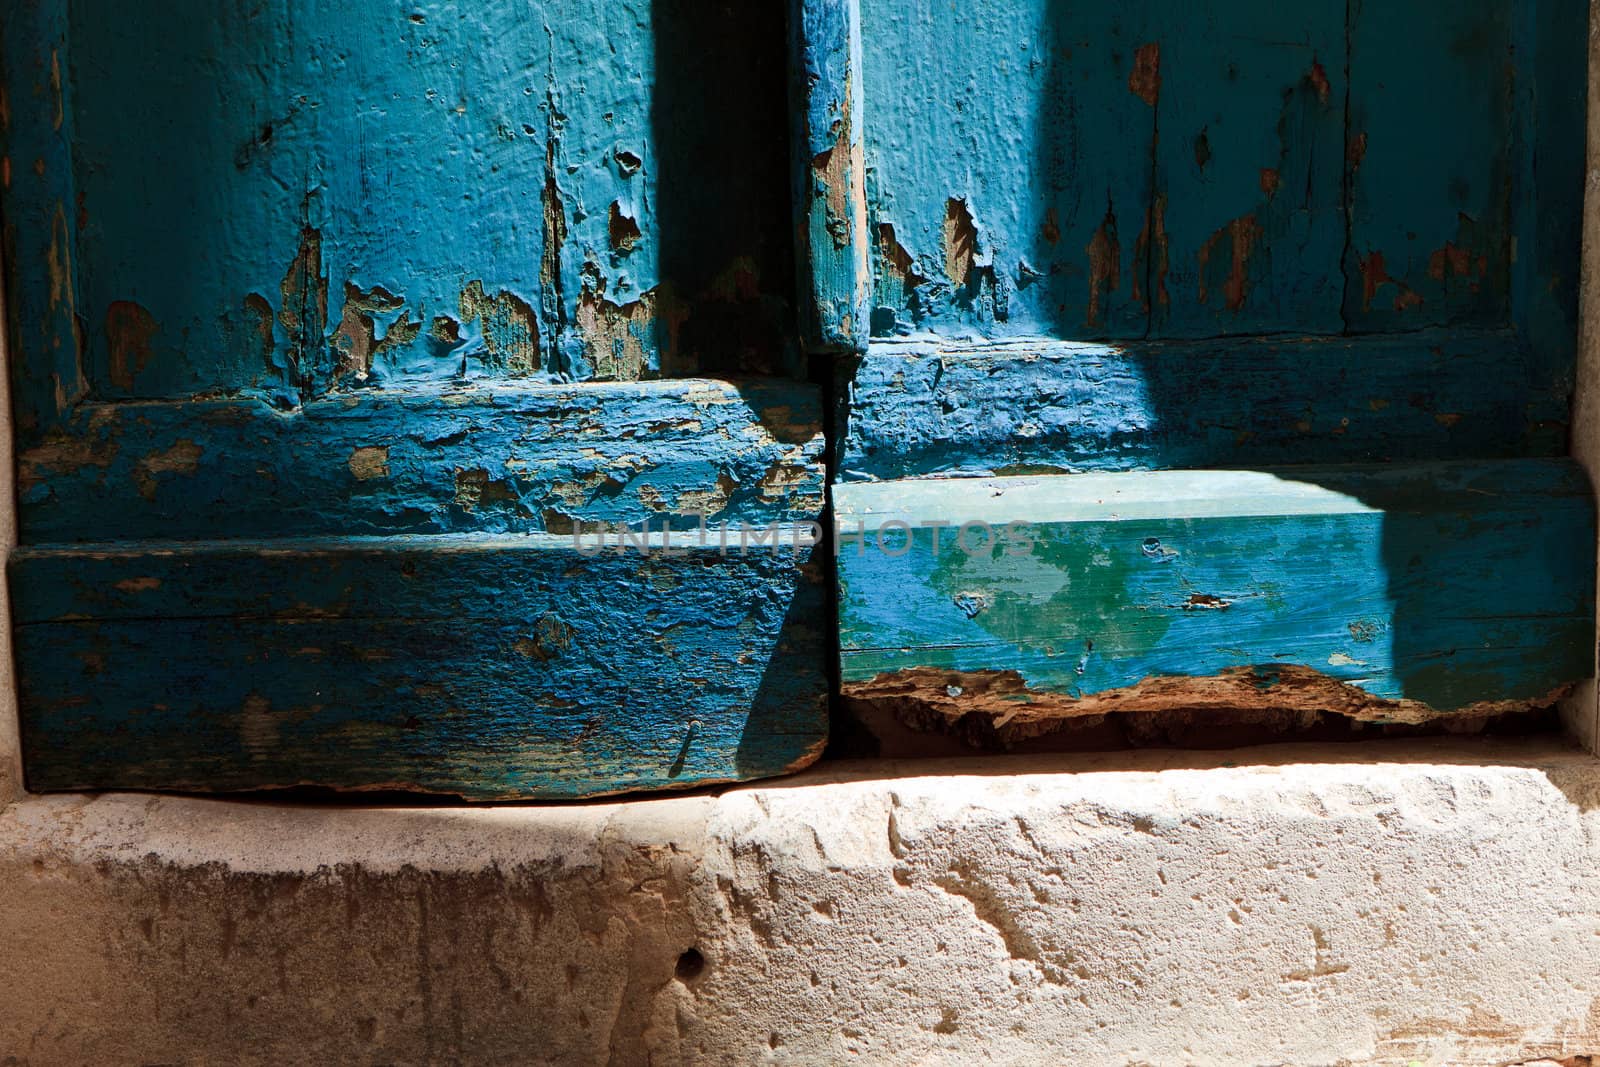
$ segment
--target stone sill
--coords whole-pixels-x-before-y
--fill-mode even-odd
[[[852,1056],[869,1063],[1510,1063],[1600,1050],[1600,761],[1551,739],[1451,738],[1370,744],[825,765],[794,778],[699,795],[557,806],[343,808],[123,794],[24,798],[0,815],[0,1049],[24,1064],[290,1062],[307,1053],[360,1062],[821,1062]]]

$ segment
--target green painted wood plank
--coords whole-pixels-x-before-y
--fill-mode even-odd
[[[1512,26],[1515,5],[1432,0],[1402,4],[1352,0],[1350,34],[1350,249],[1346,261],[1346,323],[1354,331],[1389,330],[1455,323],[1503,324],[1507,321],[1514,136]]]
[[[1112,345],[1031,340],[977,345],[926,341],[874,342],[863,360],[842,374],[849,405],[838,444],[840,477],[847,480],[1050,471],[1279,466],[1290,464],[1565,454],[1571,381],[1510,331],[1432,331],[1396,337],[1245,339]]]
[[[953,687],[1014,672],[1019,704],[1053,700],[1065,705],[1168,677],[1206,678],[1232,671],[1300,668],[1345,687],[1343,699],[1397,702],[1385,713],[1444,712],[1493,701],[1540,699],[1590,673],[1593,653],[1594,508],[1588,480],[1570,459],[1243,471],[1153,472],[997,479],[919,480],[838,485],[834,505],[844,532],[839,560],[842,675],[846,694],[894,681],[896,672],[948,672]]]
[[[818,390],[788,381],[683,381],[549,386],[513,383],[366,393],[311,402],[288,414],[253,399],[85,405],[74,412],[65,429],[18,455],[22,540],[34,543],[159,538],[203,539],[401,533],[566,531],[581,522],[653,522],[693,528],[699,521],[760,523],[817,516],[823,504],[822,431]]]
[[[1252,333],[1341,333],[1342,261],[1346,237],[1344,208],[1346,0],[1306,0],[1292,5],[1266,0],[1221,4],[1159,3],[1162,83],[1156,157],[1155,204],[1149,268],[1153,336],[1209,336]]]
[[[214,791],[313,785],[341,789],[403,788],[483,799],[582,796],[637,789],[676,788],[783,773],[815,759],[826,736],[821,576],[792,546],[723,552],[682,537],[671,556],[659,534],[652,549],[584,555],[561,538],[388,538],[320,546],[296,542],[34,550],[17,555],[9,572],[19,595],[17,642],[25,770],[32,789],[139,788]]]
[[[1071,5],[1055,0],[995,0],[979,4],[860,0],[864,73],[863,104],[875,258],[874,335],[917,329],[948,334],[1040,333],[1058,336],[1141,336],[1147,326],[1140,239],[1147,220],[1160,71],[1152,21],[1143,5]]]

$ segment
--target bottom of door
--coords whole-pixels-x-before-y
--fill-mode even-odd
[[[1563,458],[1385,465],[902,480],[837,484],[842,689],[847,706],[891,703],[927,721],[971,717],[1036,733],[1053,721],[1122,712],[1281,710],[1332,713],[1370,722],[1415,723],[1448,715],[1485,714],[1551,702],[1594,669],[1595,520],[1591,489],[1579,466]]]
[[[26,778],[32,790],[131,789],[238,791],[304,786],[349,790],[410,790],[480,799],[577,797],[758,778],[797,769],[820,755],[827,728],[822,582],[807,547],[689,534],[606,540],[587,536],[422,536],[340,540],[35,547],[16,552],[11,565]]]

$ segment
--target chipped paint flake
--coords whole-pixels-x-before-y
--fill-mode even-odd
[[[965,287],[970,284],[975,267],[978,263],[979,251],[977,229],[966,200],[961,198],[949,198],[947,202],[942,234],[944,257],[945,274],[957,287]]]
[[[1132,69],[1129,76],[1128,85],[1131,92],[1152,107],[1157,106],[1161,87],[1161,75],[1160,64],[1161,56],[1159,43],[1151,42],[1142,46],[1135,51]]]
[[[500,290],[492,296],[486,295],[482,280],[474,280],[464,287],[458,302],[462,325],[479,324],[486,354],[485,365],[512,377],[526,377],[541,369],[541,351],[538,319],[531,304],[509,291]]]
[[[586,287],[580,298],[577,315],[577,326],[594,378],[598,380],[637,381],[649,376],[653,338],[651,332],[656,322],[656,292],[652,290],[641,294],[637,300],[619,304],[607,298],[602,292]]]
[[[159,484],[157,476],[165,474],[192,475],[198,471],[199,460],[204,455],[204,448],[192,440],[185,438],[177,441],[169,448],[146,455],[135,466],[134,477],[139,493],[147,500],[154,500]]]
[[[107,308],[104,327],[108,345],[109,364],[108,373],[113,384],[124,392],[133,390],[136,377],[145,369],[152,355],[151,342],[160,329],[148,310],[136,303],[129,301],[115,301]]]
[[[1089,294],[1086,323],[1091,329],[1102,326],[1102,314],[1109,295],[1119,287],[1121,276],[1121,248],[1117,230],[1117,221],[1113,205],[1108,202],[1105,215],[1086,248],[1089,265]]]
[[[1226,244],[1228,272],[1223,281],[1224,303],[1228,310],[1237,313],[1244,308],[1250,285],[1249,270],[1250,258],[1264,232],[1255,215],[1251,214],[1233,220],[1215,232],[1198,251],[1199,302],[1208,302],[1213,284],[1211,266],[1216,259],[1217,250]]]
[[[366,481],[389,478],[390,472],[388,464],[389,446],[364,446],[356,449],[350,454],[347,465],[350,472],[358,481]]]

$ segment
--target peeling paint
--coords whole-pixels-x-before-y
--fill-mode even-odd
[[[1319,101],[1325,105],[1331,102],[1331,87],[1325,69],[1320,61],[1314,61],[1310,70],[1307,75],[1307,80],[1314,90]]]
[[[287,355],[290,382],[298,388],[303,396],[309,396],[318,387],[328,312],[328,279],[323,270],[321,232],[306,226],[300,233],[298,249],[281,282],[278,320],[290,340]]]
[[[652,331],[656,315],[656,294],[653,290],[642,293],[638,299],[620,304],[605,297],[603,291],[586,286],[578,303],[577,324],[587,358],[596,380],[635,381],[647,377],[650,367]]]
[[[1212,235],[1198,252],[1199,302],[1206,303],[1209,299],[1212,285],[1210,268],[1218,248],[1226,241],[1229,269],[1223,284],[1225,305],[1232,313],[1243,310],[1249,291],[1249,260],[1263,234],[1263,230],[1253,213],[1231,221]]]
[[[1476,278],[1481,279],[1487,275],[1489,267],[1488,257],[1481,253],[1474,254],[1471,250],[1454,242],[1448,242],[1432,254],[1429,260],[1428,273],[1431,278],[1442,282],[1451,278]]]
[[[388,464],[389,454],[389,446],[363,446],[356,449],[350,454],[347,465],[350,472],[359,482],[387,478],[391,475]]]
[[[1108,202],[1104,218],[1085,249],[1089,264],[1089,293],[1086,324],[1091,330],[1102,325],[1102,309],[1108,295],[1119,287],[1121,274],[1121,248],[1117,230],[1117,221],[1113,206]]]
[[[966,200],[959,198],[949,198],[947,202],[942,234],[945,274],[956,286],[965,287],[969,285],[979,257],[978,234]]]
[[[1364,160],[1367,150],[1367,134],[1364,130],[1350,137],[1347,146],[1347,161],[1352,169],[1359,168]]]
[[[144,370],[152,355],[151,342],[160,328],[147,310],[132,301],[116,301],[107,308],[104,328],[108,344],[109,362],[109,377],[113,384],[124,391],[132,391],[137,375]]]
[[[573,627],[552,612],[541,616],[535,625],[533,635],[519,638],[513,643],[513,649],[519,655],[542,662],[548,662],[559,658],[570,650],[577,632]]]
[[[1046,210],[1044,218],[1040,228],[1040,235],[1044,241],[1053,246],[1059,243],[1061,239],[1061,234],[1058,216],[1055,208],[1051,207]]]
[[[455,473],[454,503],[469,513],[497,505],[511,505],[520,513],[525,513],[520,496],[507,479],[492,479],[484,468],[458,469]]]
[[[851,197],[851,164],[850,131],[848,119],[838,121],[835,144],[813,157],[811,164],[817,185],[825,205],[826,220],[825,227],[836,249],[847,249],[851,244],[853,216]]]
[[[56,433],[48,436],[38,445],[23,451],[18,455],[18,488],[25,494],[46,483],[50,474],[69,474],[90,466],[103,471],[110,467],[117,457],[120,445],[116,439],[85,435],[69,435]]]
[[[620,255],[625,256],[632,253],[642,239],[642,233],[635,218],[624,209],[620,201],[613,201],[610,205],[608,215],[608,234],[612,251]]]
[[[1163,193],[1156,196],[1137,241],[1135,255],[1136,264],[1133,276],[1133,298],[1137,302],[1149,307],[1149,295],[1145,291],[1145,277],[1148,272],[1155,301],[1160,308],[1170,305],[1170,296],[1167,286],[1167,278],[1170,268],[1170,240],[1165,223],[1167,196]]]
[[[333,345],[341,354],[340,372],[353,375],[357,381],[363,381],[372,374],[375,357],[384,350],[409,345],[421,332],[421,320],[413,321],[403,299],[379,285],[365,290],[347,281],[344,290],[344,301],[340,324],[333,336]]]
[[[139,493],[147,500],[154,500],[159,484],[157,475],[166,474],[192,475],[197,473],[199,461],[204,452],[203,447],[188,439],[180,439],[167,449],[149,454],[139,460],[134,469],[134,477]]]
[[[884,222],[878,226],[880,257],[886,277],[903,292],[906,297],[910,297],[917,287],[929,281],[916,268],[915,257],[898,241],[894,225]]]
[[[1130,91],[1152,107],[1157,107],[1161,86],[1161,72],[1160,68],[1161,52],[1159,43],[1152,42],[1139,47],[1134,54],[1134,59],[1128,82]]]
[[[541,370],[541,357],[538,319],[531,305],[513,293],[503,290],[487,297],[481,280],[473,280],[463,290],[458,304],[463,325],[480,324],[486,354],[486,365],[496,370],[502,370],[511,377],[524,377]]]
[[[1363,312],[1371,309],[1381,288],[1386,285],[1393,285],[1397,291],[1393,304],[1394,311],[1403,311],[1424,305],[1424,298],[1409,287],[1388,274],[1383,253],[1375,251],[1360,260],[1360,271],[1363,281]]]

